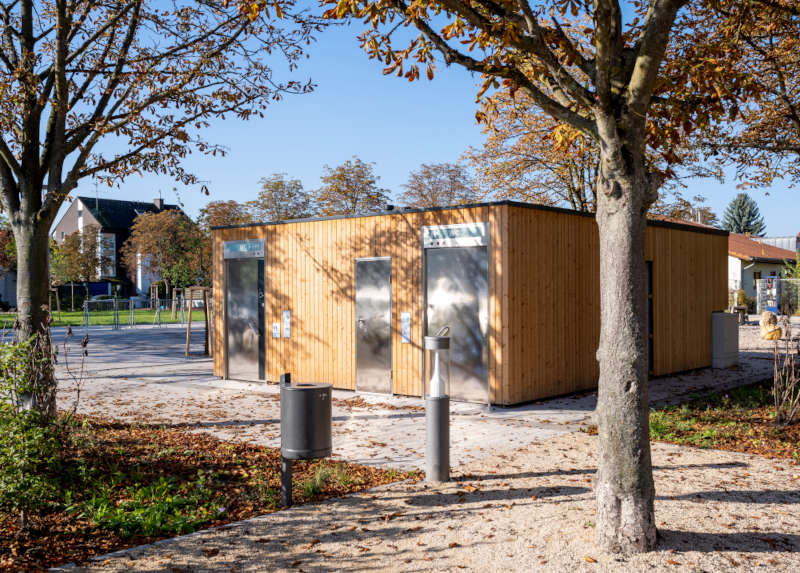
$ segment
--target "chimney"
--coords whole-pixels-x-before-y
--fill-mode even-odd
[[[749,240],[751,237],[751,232],[749,231],[748,230],[745,234],[745,235]]]
[[[164,205],[164,203],[163,199],[159,197],[153,200],[154,205],[156,206],[158,210],[162,210]]]

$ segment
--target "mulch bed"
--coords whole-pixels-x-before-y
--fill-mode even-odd
[[[241,443],[225,442],[204,433],[194,433],[185,428],[140,424],[129,424],[95,418],[78,417],[84,424],[74,431],[73,443],[63,452],[64,466],[82,465],[95,468],[94,483],[109,481],[114,474],[118,484],[122,479],[118,502],[124,502],[125,486],[154,483],[164,476],[180,485],[196,483],[199,474],[205,476],[206,504],[216,509],[197,529],[205,529],[279,510],[280,470],[280,452],[276,449]],[[63,502],[55,504],[31,518],[31,528],[26,532],[20,532],[15,518],[0,514],[0,570],[39,570],[66,563],[84,561],[93,556],[170,537],[175,534],[122,537],[112,529],[104,528],[74,512],[67,512]],[[404,473],[327,460],[295,462],[293,499],[296,505],[336,497],[415,476]],[[310,493],[303,485],[320,473],[320,468],[338,477],[327,479],[319,489]],[[73,492],[72,504],[89,497],[89,492],[74,490],[68,480],[62,487]]]

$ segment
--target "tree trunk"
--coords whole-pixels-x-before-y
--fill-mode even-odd
[[[648,178],[640,161],[640,168],[616,169],[605,167],[598,183],[597,223],[599,228],[601,291],[601,333],[597,356],[600,370],[596,417],[599,434],[599,463],[595,486],[597,503],[596,540],[605,550],[613,552],[640,552],[652,549],[656,543],[657,534],[654,517],[654,488],[649,439],[647,325],[645,242],[646,213],[652,199]]]
[[[40,342],[35,345],[35,351],[47,355],[45,359],[50,360],[49,315],[48,308],[49,282],[48,255],[49,241],[47,226],[41,225],[38,229],[34,222],[28,223],[14,224],[14,233],[17,249],[17,337],[22,341],[37,335],[41,335]],[[36,370],[38,374],[30,406],[36,409],[47,419],[56,414],[55,398],[55,380],[51,366]]]
[[[71,312],[74,312],[74,282],[72,281],[70,282],[71,298]]]

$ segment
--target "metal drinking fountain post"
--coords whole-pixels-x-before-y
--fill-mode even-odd
[[[444,327],[434,336],[425,336],[424,341],[426,367],[425,373],[430,372],[430,378],[425,385],[426,433],[426,443],[425,474],[427,482],[449,482],[450,457],[449,426],[450,338],[445,335],[449,333],[449,327]]]

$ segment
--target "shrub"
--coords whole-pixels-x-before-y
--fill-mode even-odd
[[[752,297],[747,296],[743,289],[739,289],[736,293],[737,306],[743,306],[747,307],[747,311],[750,315],[756,312],[756,299]]]
[[[792,424],[800,415],[800,338],[792,342],[786,338],[784,352],[782,356],[779,347],[779,341],[774,342],[774,363],[773,394],[776,412],[776,423],[781,424]]]
[[[18,514],[22,529],[27,527],[29,514],[45,505],[57,495],[58,491],[59,442],[57,428],[41,423],[37,412],[31,411],[16,415],[4,411],[0,416],[0,509],[6,512]]]
[[[52,369],[51,358],[43,355],[35,337],[26,341],[0,344],[0,510],[19,515],[21,528],[27,527],[29,513],[38,510],[56,495],[60,445],[58,428],[31,406],[40,400],[32,383],[43,369]]]

